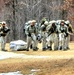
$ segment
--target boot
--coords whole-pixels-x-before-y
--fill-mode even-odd
[[[30,49],[32,49],[32,43],[30,46]]]
[[[29,48],[27,48],[26,51],[29,51]]]
[[[70,48],[69,47],[65,48],[69,50]]]
[[[8,50],[2,49],[2,51],[6,51]]]
[[[48,48],[43,48],[42,51],[46,51],[47,49]]]
[[[49,48],[47,49],[52,50],[52,47],[50,46],[47,47]]]
[[[33,51],[37,51],[38,49],[39,48],[34,48]]]
[[[61,47],[60,45],[59,50],[62,50],[62,46]]]

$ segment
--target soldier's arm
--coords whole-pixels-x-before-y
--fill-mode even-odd
[[[0,27],[0,33],[2,31],[2,27]]]
[[[29,33],[29,25],[25,30],[25,34],[28,35]]]
[[[10,30],[7,26],[6,28],[5,26],[4,33],[8,33]]]
[[[72,33],[74,33],[74,30],[71,24],[69,24],[69,31]]]

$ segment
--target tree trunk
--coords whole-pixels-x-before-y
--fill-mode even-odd
[[[8,42],[13,41],[11,40],[16,40],[20,39],[25,40],[25,35],[23,31],[24,26],[25,22],[28,22],[26,21],[34,19],[39,23],[43,17],[44,17],[48,18],[46,19],[50,21],[51,20],[65,19],[66,20],[67,18],[67,14],[69,14],[69,11],[63,11],[65,10],[61,9],[62,4],[63,6],[63,1],[65,0],[7,0],[3,1],[5,0],[0,0],[0,3],[2,3],[2,5],[0,5],[0,10],[1,8],[0,15],[1,13],[0,18],[1,21],[4,20],[7,22],[8,26],[11,30],[8,35],[7,38]],[[72,23],[74,22],[70,20]],[[73,37],[72,39],[74,40]]]

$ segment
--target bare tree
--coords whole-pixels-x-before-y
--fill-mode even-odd
[[[64,20],[68,19],[74,19],[74,13],[71,12],[74,12],[74,8],[73,4],[74,0],[1,0],[1,2],[4,2],[2,6],[0,8],[2,10],[1,12],[3,13],[0,13],[4,16],[0,16],[1,18],[1,20],[6,20],[6,21],[8,25],[11,30],[9,34],[7,35],[11,36],[7,38],[8,40],[9,41],[16,40],[20,39],[25,40],[25,36],[23,30],[25,22],[28,22],[26,21],[34,19],[38,22],[40,22],[43,17],[45,17],[49,20],[66,19]],[[72,22],[74,20],[70,21]]]

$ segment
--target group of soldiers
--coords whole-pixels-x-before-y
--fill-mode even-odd
[[[6,37],[7,33],[11,30],[7,27],[7,25],[5,21],[1,21],[3,22],[0,22],[0,41],[1,45],[0,48],[1,46],[1,51],[7,51],[5,48],[6,41]]]
[[[27,43],[26,51],[29,51],[29,49],[33,49],[33,51],[37,51],[39,49],[38,44],[38,43],[42,43],[42,51],[51,50],[66,50],[71,49],[69,47],[70,35],[73,35],[74,32],[71,24],[69,20],[64,21],[66,20],[58,20],[54,21],[56,20],[48,21],[48,20],[44,18],[45,19],[42,19],[40,23],[37,23],[36,20],[31,20],[25,23],[24,30],[25,35],[26,33]],[[5,21],[1,21],[3,22],[0,22],[0,36],[1,50],[3,51],[7,51],[5,49],[6,37],[7,33],[11,30],[7,27],[7,25]]]
[[[29,49],[34,49],[32,50],[36,51],[40,48],[38,48],[38,43],[42,43],[42,51],[51,50],[66,50],[71,49],[69,47],[70,35],[73,35],[74,32],[71,24],[69,20],[64,21],[66,20],[58,20],[54,21],[56,20],[48,21],[46,21],[48,20],[44,18],[40,23],[37,23],[36,20],[31,20],[25,23],[24,31],[27,37],[27,46],[26,50],[29,51]]]

